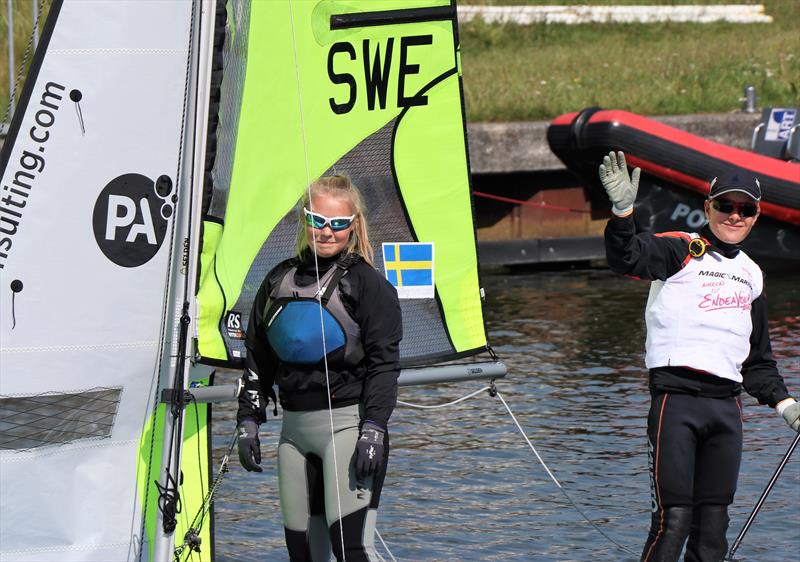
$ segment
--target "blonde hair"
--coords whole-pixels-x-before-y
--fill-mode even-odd
[[[359,190],[346,175],[332,175],[319,178],[311,184],[301,200],[299,207],[299,223],[297,237],[297,253],[299,257],[309,247],[303,206],[311,210],[310,201],[313,197],[321,195],[348,200],[355,216],[349,240],[344,253],[354,253],[362,257],[369,265],[374,266],[374,251],[369,241],[368,228],[365,213],[365,205]]]

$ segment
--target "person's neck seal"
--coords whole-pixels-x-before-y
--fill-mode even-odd
[[[722,241],[715,235],[707,224],[701,230],[701,236],[707,240],[713,250],[728,258],[734,258],[740,250],[740,244],[733,244]]]
[[[360,259],[359,255],[353,252],[348,252],[344,251],[329,257],[316,256],[316,262],[317,266],[320,271],[325,271],[335,264],[338,264],[343,267],[346,268],[354,264]],[[315,262],[315,257],[313,251],[306,249],[301,256],[301,262],[306,265],[314,266]]]

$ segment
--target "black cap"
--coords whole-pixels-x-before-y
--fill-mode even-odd
[[[733,172],[726,172],[711,180],[710,187],[709,199],[714,199],[724,194],[732,192],[740,192],[747,195],[756,201],[760,201],[762,194],[759,180],[755,176],[742,172],[737,171]]]

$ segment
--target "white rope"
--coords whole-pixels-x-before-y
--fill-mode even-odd
[[[408,407],[426,409],[442,408],[454,405],[467,399],[473,397],[482,392],[488,390],[490,394],[499,398],[521,434],[536,457],[549,476],[559,489],[564,495],[572,506],[582,517],[604,537],[620,549],[634,556],[639,556],[628,548],[616,541],[608,535],[596,524],[592,521],[567,493],[564,488],[544,461],[538,452],[513,413],[505,400],[493,384],[490,386],[484,387],[479,390],[470,393],[462,397],[447,403],[435,405],[422,405],[405,402],[398,400],[397,403]]]
[[[340,529],[341,549],[344,562],[346,562],[346,555],[344,541],[342,506],[340,492],[338,463],[331,397],[329,374],[327,359],[327,350],[324,325],[323,306],[321,300],[321,288],[316,247],[316,233],[313,228],[313,239],[311,244],[314,261],[317,286],[317,298],[319,303],[320,323],[322,336],[323,356],[327,390],[332,449],[338,513],[338,520]],[[310,176],[302,99],[294,21],[294,11],[293,0],[289,0],[290,19],[297,89],[301,134],[303,145],[306,182],[309,198],[309,207],[313,212],[313,205],[311,201],[311,180]]]
[[[390,557],[393,562],[397,562],[396,558],[394,557],[385,541],[384,541],[382,537],[376,527],[375,532],[375,534]],[[382,561],[384,560],[382,556],[378,554]]]
[[[595,523],[590,519],[569,495],[553,474],[549,468],[538,453],[511,410],[505,400],[497,390],[496,394],[503,404],[522,435],[529,446],[536,456],[539,461],[553,481],[576,511],[593,527],[604,537],[620,549],[634,556],[638,556],[636,553],[616,541],[608,535]]]
[[[433,405],[424,405],[411,403],[397,400],[397,403],[404,406],[421,409],[436,409],[451,406],[468,399],[483,392],[491,389],[491,387],[487,386],[480,389],[448,403]]]
[[[501,394],[497,391],[497,396],[503,404],[525,440],[537,458],[557,487],[563,491],[563,487],[550,470],[537,451],[516,418]]]

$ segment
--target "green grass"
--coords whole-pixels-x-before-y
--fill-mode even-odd
[[[536,25],[528,26],[487,24],[478,22],[462,25],[460,31],[464,85],[468,119],[472,121],[505,121],[550,119],[557,115],[591,106],[625,109],[647,115],[683,114],[736,111],[740,109],[744,86],[756,86],[759,106],[800,105],[800,0],[764,0],[766,11],[775,20],[770,24],[634,24]],[[725,0],[706,0],[675,2],[644,0],[594,0],[583,4],[676,4],[725,3]],[[549,0],[533,2],[503,0],[503,4],[581,3]],[[484,4],[501,2],[472,0]]]
[[[763,0],[767,13],[774,18],[773,24],[642,24],[538,25],[526,26],[471,23],[460,26],[464,87],[469,121],[544,120],[593,105],[628,110],[647,115],[682,114],[737,111],[741,106],[740,99],[747,84],[757,88],[759,106],[800,105],[800,0]],[[462,4],[557,4],[576,5],[651,4],[655,5],[752,3],[745,0],[463,0]],[[15,14],[15,54],[20,64],[32,25],[30,0],[12,0]],[[1,2],[0,13],[0,119],[4,115],[8,102],[8,84],[6,4]]]
[[[11,72],[16,84],[21,64],[30,40],[33,27],[33,9],[31,0],[11,0],[12,4],[14,30],[13,28],[14,54],[17,68],[9,70],[8,49],[8,31],[7,0],[0,2],[0,122],[7,113],[9,98],[9,72]],[[41,33],[47,13],[52,0],[44,0],[39,20],[39,29]],[[24,72],[22,77],[16,85],[16,94],[17,100],[24,82]],[[28,65],[33,55],[33,48],[31,45],[28,57]],[[10,115],[5,121],[10,121]],[[37,5],[41,2],[37,0]]]

